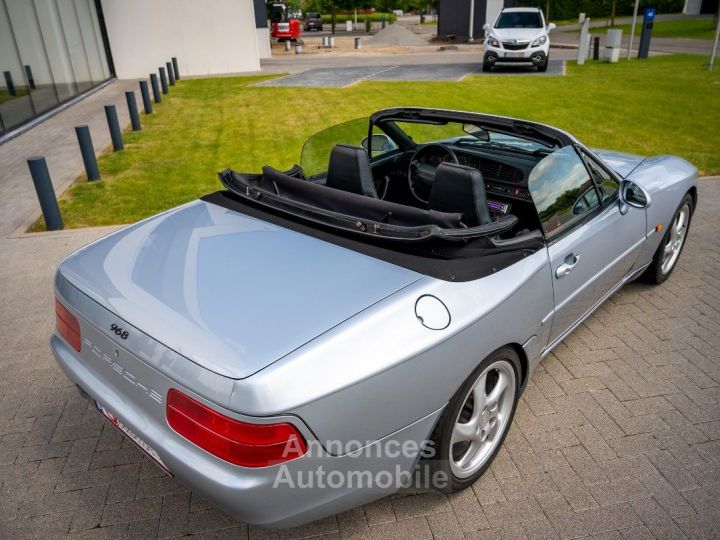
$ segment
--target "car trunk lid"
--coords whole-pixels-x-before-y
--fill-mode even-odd
[[[58,269],[73,285],[124,320],[190,360],[216,373],[233,378],[245,378],[260,370],[338,324],[422,277],[414,271],[209,203],[197,201],[126,228],[80,250],[63,261]]]

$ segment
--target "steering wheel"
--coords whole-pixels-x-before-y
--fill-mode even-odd
[[[457,157],[453,151],[445,145],[437,143],[431,143],[423,146],[414,153],[410,161],[408,169],[408,176],[409,188],[413,196],[421,202],[427,204],[429,200],[429,196],[437,167],[444,162],[458,163]]]

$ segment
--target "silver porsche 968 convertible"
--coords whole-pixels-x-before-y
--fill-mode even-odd
[[[466,488],[481,476],[500,449],[532,370],[555,346],[621,286],[637,278],[659,284],[669,277],[682,251],[697,200],[697,170],[688,162],[672,156],[648,157],[590,149],[564,131],[529,121],[474,113],[420,108],[393,108],[323,131],[306,141],[299,164],[283,172],[266,165],[258,175],[226,170],[218,175],[225,189],[120,230],[72,254],[59,265],[55,283],[57,327],[50,344],[58,363],[95,407],[167,472],[241,520],[265,526],[291,526],[374,500],[408,484],[451,492]]]

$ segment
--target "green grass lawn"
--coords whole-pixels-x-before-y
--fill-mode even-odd
[[[471,76],[460,82],[364,82],[345,89],[320,89],[253,87],[262,77],[248,77],[184,80],[171,90],[171,95],[156,107],[156,113],[142,118],[144,131],[125,133],[126,150],[116,153],[107,153],[98,160],[103,180],[90,183],[81,177],[62,198],[60,205],[67,228],[133,222],[221,188],[215,173],[227,167],[246,172],[258,172],[265,163],[282,169],[298,162],[303,142],[312,134],[339,122],[359,118],[384,107],[411,105],[471,110],[530,119],[563,128],[591,146],[651,155],[668,153],[682,156],[698,166],[704,174],[720,172],[720,69],[709,73],[703,65],[706,59],[695,56],[662,56],[644,60],[623,61],[618,64],[590,63],[580,67],[569,63],[567,77],[513,75]]]
[[[686,38],[711,40],[714,38],[715,26],[712,19],[685,19],[687,20],[656,21],[653,26],[652,37],[671,38]],[[591,33],[610,28],[622,29],[624,35],[629,34],[632,24],[625,24],[591,29]],[[636,24],[635,29],[636,36],[639,36],[642,30],[641,22]]]

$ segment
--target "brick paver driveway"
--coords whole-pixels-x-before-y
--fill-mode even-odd
[[[53,267],[60,258],[98,233],[82,233],[0,241],[3,257],[0,272],[0,537],[167,537],[198,533],[232,538],[329,536],[346,538],[515,537],[575,537],[602,534],[608,537],[720,537],[720,198],[720,179],[701,182],[700,203],[683,257],[673,276],[659,288],[632,283],[614,297],[540,365],[521,401],[513,428],[496,462],[474,488],[453,496],[401,494],[298,529],[276,532],[250,528],[230,518],[162,473],[86,403],[53,363],[47,342],[54,323],[52,284]]]

